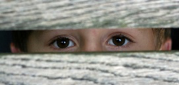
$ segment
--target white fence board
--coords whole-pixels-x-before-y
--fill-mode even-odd
[[[0,84],[5,85],[80,85],[136,85],[179,85],[179,52],[140,52],[136,53],[130,52],[126,52],[124,53],[91,53],[67,54],[19,54],[13,55],[9,54],[0,56]]]
[[[134,28],[138,27],[142,28],[161,27],[179,27],[179,0],[119,0],[64,0],[0,0],[0,29],[6,30],[13,29],[64,29],[70,28],[68,29],[83,28]]]

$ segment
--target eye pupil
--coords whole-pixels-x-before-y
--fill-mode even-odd
[[[117,46],[122,46],[125,42],[125,37],[123,36],[116,36],[112,37],[112,39],[113,43]]]
[[[60,38],[58,39],[57,40],[57,44],[59,48],[64,48],[68,47],[69,43],[69,39],[67,38]]]

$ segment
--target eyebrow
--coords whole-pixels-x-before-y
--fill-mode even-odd
[[[64,30],[66,29],[59,29],[61,30],[57,29],[59,30],[43,30],[37,31],[37,34],[40,35],[55,34],[64,34],[64,32],[67,33],[71,32],[72,33],[76,32],[74,31],[87,30],[85,29],[70,29]],[[132,28],[122,29],[124,28],[121,28],[117,29],[101,29],[104,30],[110,30],[119,31],[127,33],[126,30],[129,32],[132,32],[127,30],[134,30],[138,32],[144,32],[142,31],[143,29],[141,31],[141,27],[140,29]],[[93,29],[97,29],[97,30],[99,29],[95,28]],[[129,35],[131,34],[129,33],[128,33]],[[101,30],[100,28],[99,30]],[[60,32],[61,31],[63,32]],[[134,34],[134,33],[133,32],[133,34]]]
[[[138,34],[139,33],[140,35],[143,31],[144,30],[146,29],[138,28],[126,28],[124,29],[120,28],[118,29],[114,29],[125,33],[126,33],[132,37],[135,38],[130,34]],[[136,32],[138,33],[134,33],[135,32]],[[110,29],[109,28],[109,30],[110,30]]]

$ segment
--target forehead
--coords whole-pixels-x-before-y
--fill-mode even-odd
[[[74,36],[79,38],[81,37],[85,38],[89,38],[95,36],[97,38],[102,39],[100,38],[105,38],[115,33],[115,34],[120,33],[118,34],[123,34],[127,35],[132,38],[139,41],[144,40],[146,41],[147,38],[151,40],[152,39],[154,40],[155,37],[153,32],[152,29],[135,29],[130,28],[126,29],[127,28],[123,29],[121,28],[119,29],[67,29],[51,30],[43,30],[33,31],[31,35],[29,36],[30,40],[34,39],[39,40],[39,39],[43,40],[47,40],[46,41],[51,39],[52,38],[56,36],[62,35],[66,36],[64,35],[69,35]]]
[[[56,34],[61,33],[72,33],[79,32],[77,33],[82,32],[80,33],[88,32],[93,32],[94,33],[99,32],[97,33],[104,32],[113,32],[117,31],[121,32],[134,33],[144,33],[145,32],[152,33],[155,31],[151,29],[139,29],[129,28],[121,29],[123,28],[119,29],[97,29],[93,28],[95,29],[65,29],[51,30],[43,30],[33,31],[33,34],[41,34],[39,35],[48,34],[52,34],[50,33],[54,34],[58,33]]]

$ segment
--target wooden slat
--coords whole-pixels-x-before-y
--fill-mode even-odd
[[[0,85],[178,85],[179,83],[179,52],[135,52],[137,53],[129,52],[123,53],[92,53],[64,54],[18,54],[14,55],[10,54],[0,56]]]
[[[142,27],[146,28],[157,27],[179,27],[179,0],[119,0],[65,0],[0,0],[0,30],[19,29],[64,29],[70,28],[68,29],[83,28],[129,28]]]

